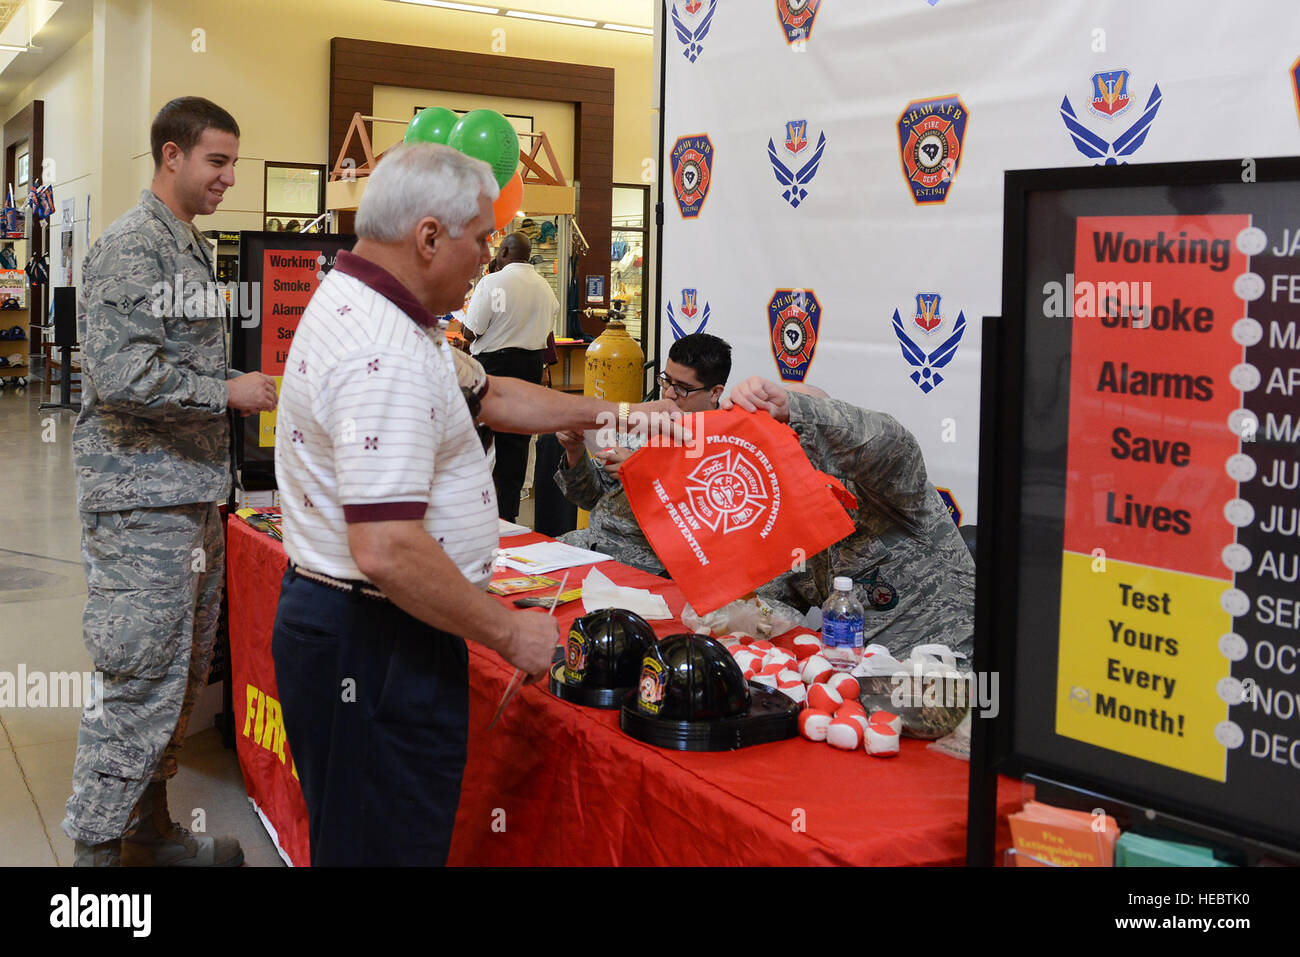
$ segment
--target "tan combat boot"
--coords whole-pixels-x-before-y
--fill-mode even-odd
[[[121,866],[121,839],[116,839],[96,844],[88,844],[81,841],[75,841],[75,852],[74,867],[116,867]]]
[[[150,782],[138,806],[140,823],[136,831],[122,838],[122,866],[181,867],[237,867],[243,864],[243,851],[235,838],[196,836],[172,820],[168,809],[165,782]]]

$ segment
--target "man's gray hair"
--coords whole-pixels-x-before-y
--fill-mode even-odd
[[[355,220],[355,231],[359,238],[387,242],[400,241],[409,234],[420,220],[432,216],[446,227],[451,237],[459,236],[466,225],[479,214],[479,196],[484,193],[493,201],[499,196],[499,190],[489,164],[444,145],[425,143],[402,143],[387,151],[368,180]]]

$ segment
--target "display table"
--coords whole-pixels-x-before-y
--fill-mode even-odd
[[[470,748],[449,863],[484,865],[956,865],[964,863],[968,763],[926,749],[925,742],[904,738],[898,758],[878,759],[797,739],[721,753],[676,753],[640,743],[619,731],[617,713],[585,708],[558,700],[539,684],[522,689],[493,730],[486,730],[513,670],[493,652],[470,643]],[[237,747],[246,787],[284,854],[296,865],[308,864],[305,810],[283,734],[270,651],[271,631],[286,557],[280,544],[234,517],[229,524],[227,559]],[[673,582],[612,562],[596,566],[617,584],[650,589],[664,596],[676,616],[685,603]],[[1004,815],[1022,804],[1021,784],[1005,778],[999,786],[1000,847],[1010,846]],[[583,609],[579,600],[556,610],[562,634]],[[678,621],[652,623],[660,636],[686,630]],[[502,541],[507,546],[545,540],[533,533]],[[571,570],[571,585],[584,578],[590,566]]]

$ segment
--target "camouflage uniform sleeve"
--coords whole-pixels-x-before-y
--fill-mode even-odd
[[[924,458],[914,436],[889,414],[859,408],[846,402],[789,392],[790,425],[798,434],[805,451],[815,450],[819,455],[810,457],[818,468],[854,483],[853,492],[866,499],[860,506],[868,506],[910,532],[918,533],[924,523],[928,485],[922,479],[925,474]]]
[[[100,248],[94,262],[87,262],[91,276],[85,284],[84,333],[81,346],[84,370],[94,384],[98,402],[107,408],[148,419],[163,421],[211,417],[226,412],[229,388],[218,378],[202,375],[167,361],[164,352],[165,330],[164,319],[154,314],[155,283],[166,282],[159,257],[145,247],[122,242]]]
[[[450,353],[456,372],[458,384],[462,389],[468,389],[481,399],[487,392],[489,387],[489,377],[480,363],[475,359],[459,349],[452,347],[448,343],[447,347]]]
[[[595,464],[584,449],[582,459],[572,468],[564,468],[563,462],[556,472],[554,479],[557,486],[568,501],[580,508],[591,511],[605,494],[619,485],[618,481]]]

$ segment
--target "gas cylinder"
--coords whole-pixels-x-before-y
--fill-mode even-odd
[[[611,319],[600,336],[591,343],[586,352],[584,395],[616,402],[640,402],[644,393],[644,353],[638,342],[629,335],[623,320]]]

